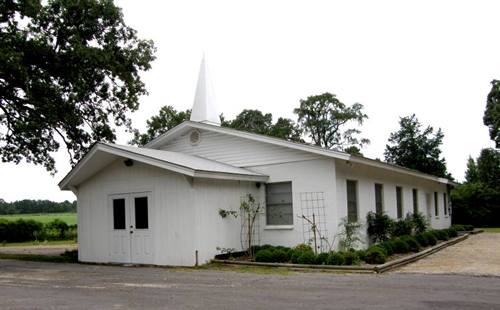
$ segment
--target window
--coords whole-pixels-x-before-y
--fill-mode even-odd
[[[147,197],[136,197],[134,198],[135,206],[135,228],[138,229],[148,229],[148,201]]]
[[[443,193],[443,197],[444,209],[444,213],[445,217],[447,214],[447,210],[448,212],[447,208],[448,206],[447,201],[447,197],[446,193]]]
[[[293,215],[292,192],[292,182],[282,182],[280,183],[270,183],[266,184],[266,225],[293,225]]]
[[[434,192],[434,199],[435,215],[436,217],[439,216],[438,200],[438,193],[436,192]]]
[[[125,201],[124,197],[119,199],[113,199],[113,226],[115,230],[120,230],[125,229],[126,224],[125,221]]]
[[[413,213],[416,214],[419,212],[418,207],[418,191],[417,189],[413,189],[412,191],[413,205]]]
[[[381,214],[383,213],[383,185],[381,184],[377,184],[376,182],[375,187],[375,201],[376,213]]]
[[[347,211],[348,222],[357,222],[358,218],[357,209],[357,181],[349,180],[347,180]]]
[[[402,218],[403,216],[403,209],[402,192],[402,187],[398,186],[396,188],[397,207],[397,216],[398,218]]]

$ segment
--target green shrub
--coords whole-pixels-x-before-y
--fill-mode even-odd
[[[309,245],[302,243],[303,244],[298,244],[298,245],[294,247],[294,250],[301,252],[311,252],[312,254],[313,250],[312,247]]]
[[[288,262],[290,259],[290,258],[286,249],[280,248],[275,248],[274,250],[270,250],[272,254],[272,256],[273,262],[282,263]]]
[[[436,230],[432,231],[436,236],[437,239],[440,240],[445,241],[449,239],[449,238],[448,234],[446,230]]]
[[[464,226],[465,225],[455,224],[450,227],[454,229],[458,232],[464,231],[466,230]]]
[[[361,261],[365,261],[366,257],[366,250],[358,250],[357,253],[358,256]]]
[[[339,252],[331,252],[328,257],[326,263],[329,265],[344,265],[345,263],[345,259],[343,253]]]
[[[55,233],[55,239],[60,240],[64,239],[66,233],[69,229],[69,228],[68,224],[61,220],[56,218],[52,221],[46,224],[45,227],[47,230],[52,231]]]
[[[437,240],[438,240],[435,234],[431,231],[426,231],[428,232],[424,232],[423,234],[427,240],[428,241],[428,245],[433,246],[437,244]]]
[[[451,227],[446,230],[448,234],[448,235],[450,238],[454,238],[458,236],[458,232],[452,227]]]
[[[472,225],[464,225],[465,232],[466,231],[472,231],[474,230],[474,226]]]
[[[387,256],[389,256],[393,254],[394,252],[394,244],[393,240],[387,240],[377,245],[384,249]]]
[[[299,263],[298,262],[298,258],[302,255],[303,252],[295,250],[296,249],[292,249],[290,252],[290,261],[295,264]]]
[[[274,258],[273,251],[270,249],[262,249],[264,250],[259,250],[255,255],[255,261],[258,262],[274,262]]]
[[[40,222],[32,220],[19,219],[14,221],[0,220],[0,241],[13,242],[21,242],[28,241],[37,240],[38,236],[41,236],[44,229],[44,225]]]
[[[326,265],[326,262],[329,255],[329,253],[321,253],[317,255],[315,260],[315,264],[320,265]]]
[[[386,262],[387,257],[382,248],[378,246],[371,246],[366,252],[365,258],[365,262],[369,264],[382,264]]]
[[[360,263],[360,259],[357,251],[349,251],[344,253],[343,252],[345,262],[343,263],[346,265],[357,265]]]
[[[424,233],[420,233],[415,236],[415,237],[418,243],[423,247],[427,247],[429,245],[429,241],[426,234]]]
[[[410,250],[410,248],[408,244],[403,240],[400,238],[398,238],[393,241],[394,249],[394,253],[402,253],[400,254],[408,253]]]
[[[301,254],[297,259],[297,263],[302,264],[314,264],[316,259],[316,255],[311,251],[306,251],[302,253]]]
[[[376,243],[385,241],[389,239],[392,233],[392,229],[395,222],[387,215],[382,213],[369,212],[366,218],[368,227],[367,228],[367,232],[372,242]]]
[[[392,237],[397,237],[405,235],[411,235],[413,230],[413,223],[412,218],[410,214],[406,214],[408,215],[403,219],[401,219],[395,222],[392,233]]]
[[[420,245],[415,237],[408,235],[406,236],[402,236],[401,239],[406,242],[406,243],[409,247],[409,250],[412,252],[416,252],[420,251]]]
[[[419,234],[425,232],[429,226],[429,224],[426,218],[422,213],[418,212],[419,213],[413,213],[412,215],[413,229],[415,234]]]

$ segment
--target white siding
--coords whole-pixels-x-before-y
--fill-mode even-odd
[[[345,161],[336,160],[337,176],[337,206],[339,207],[338,214],[339,218],[347,216],[346,180],[356,180],[358,183],[358,218],[361,223],[366,223],[366,214],[371,211],[375,212],[375,183],[383,184],[383,198],[384,212],[394,219],[397,219],[396,186],[401,186],[403,189],[403,217],[408,213],[413,213],[412,188],[418,189],[418,209],[422,214],[427,215],[427,204],[426,195],[430,195],[430,223],[432,227],[437,229],[450,227],[451,223],[451,215],[444,216],[442,197],[443,193],[446,193],[446,185],[436,182],[421,179],[376,168],[355,164],[348,165]],[[437,218],[434,215],[434,192],[438,192],[439,214]]]
[[[241,196],[250,193],[257,195],[257,189],[254,183],[234,181],[223,181],[198,179],[190,180],[181,175],[136,162],[132,167],[125,167],[121,161],[116,161],[80,186],[78,190],[78,224],[79,260],[89,262],[110,262],[110,222],[107,201],[109,194],[141,192],[148,191],[152,192],[151,210],[153,220],[151,224],[153,235],[154,265],[179,265],[192,266],[195,262],[195,251],[199,250],[199,262],[203,263],[217,255],[217,246],[241,250],[239,231],[239,219],[221,218],[218,213],[219,208],[238,210]]]
[[[228,135],[207,131],[201,131],[201,141],[196,145],[192,145],[188,140],[188,134],[179,136],[171,142],[161,148],[164,150],[185,153],[185,154],[196,155],[213,160],[226,163],[238,167],[245,167],[299,161],[321,158],[319,156],[311,153],[294,150],[288,148]]]

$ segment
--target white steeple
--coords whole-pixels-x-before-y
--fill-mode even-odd
[[[206,63],[205,56],[203,57],[200,68],[195,97],[190,119],[192,121],[206,123],[220,126],[219,111],[217,107],[213,86],[209,77],[208,67]]]

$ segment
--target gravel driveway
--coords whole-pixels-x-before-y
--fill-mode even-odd
[[[500,278],[456,275],[389,274],[377,275],[343,275],[327,273],[297,273],[288,275],[262,274],[209,270],[183,270],[148,267],[124,267],[47,263],[9,260],[0,260],[0,309],[204,309],[230,309],[295,310],[316,309],[471,309],[475,310],[490,309],[500,309]]]
[[[476,275],[483,276],[500,276],[500,233],[482,233],[480,234],[472,235],[467,239],[452,246],[446,248],[436,253],[425,258],[396,270],[393,272],[400,273],[448,274]]]

